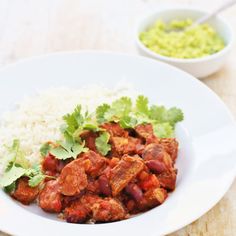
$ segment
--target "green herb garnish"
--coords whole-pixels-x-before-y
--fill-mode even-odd
[[[7,148],[8,150],[8,155],[5,157],[8,162],[2,177],[0,179],[0,186],[4,188],[7,193],[11,192],[15,189],[16,181],[23,176],[25,176],[29,178],[29,186],[34,187],[38,185],[43,181],[46,176],[41,171],[40,165],[36,165],[32,167],[29,166],[27,159],[26,159],[24,154],[20,149],[20,144],[19,140],[15,139],[13,142],[12,146]]]
[[[95,144],[97,149],[101,154],[105,156],[111,149],[111,145],[109,144],[108,144],[110,136],[111,135],[107,132],[102,132],[99,137],[96,138]]]
[[[127,97],[123,97],[115,101],[111,105],[105,104],[98,107],[96,111],[96,118],[98,123],[110,122],[111,121],[118,122],[122,128],[135,128],[137,125],[142,124],[149,123],[153,125],[154,129],[156,135],[161,138],[168,137],[172,137],[174,133],[174,128],[176,123],[183,120],[183,114],[181,110],[177,108],[173,107],[174,108],[167,109],[163,106],[158,106],[154,105],[149,108],[149,102],[147,96],[139,95],[136,100],[135,106],[132,105],[131,99]]]

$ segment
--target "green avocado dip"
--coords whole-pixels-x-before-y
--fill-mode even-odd
[[[191,27],[187,27],[192,25],[193,21],[190,19],[185,20],[173,20],[167,24],[160,20],[158,20],[155,24],[145,31],[140,33],[139,37],[141,41],[146,47],[155,52],[164,56],[176,58],[199,58],[207,56],[215,53],[221,50],[226,46],[223,40],[209,24],[204,24],[198,25]],[[185,30],[180,30],[185,28]]]

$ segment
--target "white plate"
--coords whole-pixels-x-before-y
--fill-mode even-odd
[[[153,103],[162,103],[168,106],[177,106],[183,109],[186,120],[177,126],[177,135],[181,146],[177,163],[179,170],[176,189],[169,197],[163,205],[131,219],[113,223],[93,225],[71,224],[62,222],[34,207],[23,207],[11,199],[4,193],[0,191],[0,229],[11,234],[25,236],[59,235],[114,236],[132,234],[136,236],[151,235],[155,236],[170,233],[192,222],[205,213],[219,201],[228,189],[234,179],[236,171],[236,128],[231,115],[225,106],[215,94],[200,82],[188,74],[166,64],[142,57],[105,53],[81,52],[83,53],[72,53],[56,54],[24,61],[8,67],[0,71],[0,112],[11,109],[14,103],[21,100],[24,95],[33,94],[36,90],[59,86],[68,86],[77,87],[91,83],[99,83],[110,87],[123,78],[135,85],[138,91],[148,96]]]

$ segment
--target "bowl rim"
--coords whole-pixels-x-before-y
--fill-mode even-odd
[[[234,32],[231,25],[228,22],[225,18],[219,15],[215,16],[215,18],[222,22],[228,30],[230,36],[228,42],[223,49],[213,54],[199,58],[177,58],[165,56],[155,52],[150,49],[143,44],[139,38],[140,30],[139,30],[141,23],[152,16],[158,15],[158,13],[163,13],[163,12],[179,10],[190,11],[195,11],[201,13],[208,13],[208,11],[198,7],[188,6],[165,6],[165,7],[153,10],[141,17],[136,25],[135,32],[135,36],[136,46],[147,54],[153,58],[167,62],[183,64],[188,64],[202,62],[208,61],[221,57],[225,54],[228,53],[233,45],[235,38]]]
[[[179,69],[166,63],[149,58],[131,54],[111,52],[106,51],[82,50],[77,51],[73,52],[68,51],[62,52],[49,53],[45,55],[36,56],[28,58],[23,59],[16,62],[3,67],[0,71],[0,73],[3,72],[14,69],[17,66],[21,66],[25,63],[30,63],[33,61],[38,60],[37,64],[43,60],[49,59],[48,57],[52,59],[59,56],[60,57],[75,55],[78,56],[77,54],[101,54],[104,56],[108,54],[116,55],[118,57],[125,57],[134,58],[134,60],[140,60],[149,62],[154,64],[154,62],[166,67],[172,68],[173,71],[180,72],[184,75],[188,77],[188,81],[193,81],[197,86],[197,84],[203,89],[207,89],[208,93],[215,97],[220,104],[224,106],[224,110],[230,118],[230,122],[235,123],[234,119],[228,108],[224,104],[223,102],[215,92],[210,89],[204,84],[202,83],[190,74]],[[0,221],[1,229],[12,234],[14,231],[17,232],[16,235],[23,235],[25,236],[30,234],[25,234],[19,233],[17,226],[12,227],[10,232],[9,230],[5,230],[5,228],[9,229],[7,225],[3,225],[5,224]],[[171,231],[166,231],[162,234],[165,234],[173,232],[191,222],[189,221],[184,221],[181,227],[173,227]],[[126,223],[129,221],[121,221],[123,223],[118,225],[120,229],[126,227]],[[192,223],[196,218],[202,216],[199,214],[194,214],[198,216],[190,218]],[[232,184],[233,180],[225,187],[224,191],[225,191],[230,187],[228,186]],[[211,207],[217,203],[215,201],[211,201]],[[119,223],[117,222],[113,223],[108,223],[112,226]],[[39,235],[38,230],[34,231],[35,235]],[[217,202],[223,197],[221,196],[218,197]],[[95,227],[99,229],[100,225],[99,224]],[[62,233],[59,228],[59,236]],[[55,224],[52,229],[55,231]],[[153,233],[149,235],[156,235]],[[69,235],[73,235],[70,232]],[[29,228],[27,227],[21,227],[24,228]],[[0,205],[2,203],[0,200]],[[10,223],[12,224],[12,219]],[[112,231],[108,233],[110,234],[112,232]],[[46,226],[42,224],[44,227]],[[104,233],[103,231],[103,235],[105,235]],[[69,225],[72,227],[74,226]],[[29,223],[32,224],[32,222]],[[1,190],[0,193],[1,195]],[[18,217],[21,218],[23,217]],[[46,222],[41,222],[44,223]]]

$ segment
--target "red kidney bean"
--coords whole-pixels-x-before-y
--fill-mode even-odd
[[[138,185],[134,184],[131,184],[127,185],[125,189],[127,193],[131,195],[136,201],[140,201],[141,200],[143,196],[143,192],[142,191],[139,187]]]
[[[111,190],[108,179],[105,175],[101,175],[98,180],[99,186],[101,193],[107,196],[110,196],[111,194]]]
[[[148,160],[150,161],[146,161],[145,163],[148,168],[152,171],[158,174],[162,173],[162,172],[166,171],[166,167],[165,167],[164,163],[163,163],[158,160]]]

